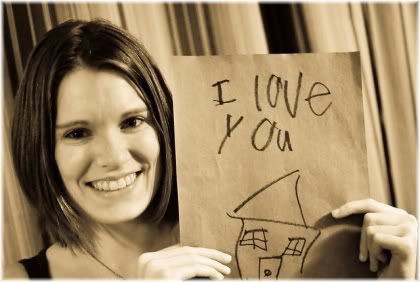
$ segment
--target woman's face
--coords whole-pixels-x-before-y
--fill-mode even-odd
[[[151,201],[158,184],[160,175],[160,148],[157,134],[152,124],[151,114],[143,101],[133,87],[121,76],[117,73],[112,71],[100,71],[83,68],[79,68],[67,74],[59,85],[57,106],[55,158],[66,189],[75,202],[92,218],[99,223],[119,223],[134,219],[142,214]]]

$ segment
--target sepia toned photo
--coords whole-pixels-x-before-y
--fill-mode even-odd
[[[417,279],[418,230],[416,192],[418,2],[352,2],[330,3],[283,2],[123,2],[2,2],[3,46],[3,243],[2,279],[161,279],[262,280],[324,278],[378,278]]]

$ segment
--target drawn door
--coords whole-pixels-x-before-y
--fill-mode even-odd
[[[259,260],[259,279],[277,279],[279,275],[282,263],[282,257],[261,257]]]

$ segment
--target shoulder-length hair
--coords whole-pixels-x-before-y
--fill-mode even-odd
[[[141,217],[150,222],[158,222],[164,219],[174,222],[178,219],[175,162],[173,114],[172,97],[161,73],[143,46],[130,34],[104,20],[87,21],[69,20],[48,31],[32,52],[19,87],[16,99],[16,106],[12,126],[12,151],[16,173],[24,193],[38,211],[45,230],[53,241],[56,241],[65,247],[86,249],[91,251],[95,249],[93,237],[96,226],[71,198],[66,191],[55,160],[55,128],[57,112],[57,103],[58,87],[64,76],[78,67],[86,67],[99,70],[104,69],[116,71],[128,80],[138,91],[152,115],[160,143],[163,171],[158,191]]]

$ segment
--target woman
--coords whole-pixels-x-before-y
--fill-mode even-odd
[[[18,178],[26,195],[39,212],[46,230],[54,243],[34,258],[22,261],[6,269],[6,277],[79,278],[160,278],[187,279],[198,277],[221,279],[231,271],[227,265],[232,260],[229,255],[213,249],[179,246],[178,238],[172,98],[158,69],[145,50],[131,35],[104,21],[68,21],[49,31],[32,53],[18,92],[12,130],[13,157]],[[415,253],[403,247],[408,244],[416,244],[416,220],[403,211],[372,201],[360,201],[346,204],[332,213],[337,219],[355,213],[366,213],[361,242],[360,260],[369,259],[372,271],[377,271],[378,260],[386,264],[383,274],[402,277],[413,277],[415,270]],[[383,250],[392,250],[391,261],[385,261]]]

